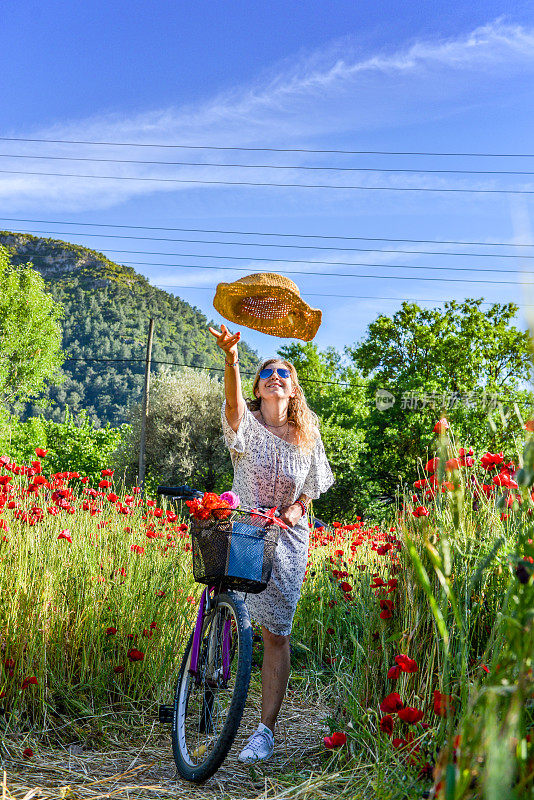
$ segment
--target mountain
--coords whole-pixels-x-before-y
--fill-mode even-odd
[[[63,241],[4,231],[0,235],[0,242],[10,250],[13,264],[31,263],[41,273],[51,294],[64,307],[63,328],[63,347],[68,357],[63,366],[64,382],[50,387],[46,395],[25,408],[25,417],[42,411],[50,419],[63,420],[66,407],[75,414],[84,409],[96,423],[117,425],[127,420],[128,405],[141,399],[149,317],[155,318],[152,356],[154,373],[164,369],[179,369],[179,365],[223,368],[222,354],[208,331],[209,321],[200,311],[178,297],[155,287],[131,268],[114,263],[101,253]],[[254,371],[258,363],[258,355],[245,344],[240,343],[240,363],[243,371]],[[173,366],[161,362],[173,362]]]

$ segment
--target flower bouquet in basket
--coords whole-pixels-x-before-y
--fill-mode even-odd
[[[237,509],[240,503],[240,498],[234,493],[230,491],[221,494],[220,496],[212,492],[205,492],[202,498],[185,501],[191,516],[195,519],[201,521],[209,521],[222,520],[228,518],[231,514],[233,510]]]

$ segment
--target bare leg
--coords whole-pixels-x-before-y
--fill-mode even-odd
[[[290,657],[289,636],[282,636],[274,634],[262,625],[262,633],[264,645],[264,653],[262,669],[262,711],[261,722],[274,732],[275,722],[285,695],[290,672]]]

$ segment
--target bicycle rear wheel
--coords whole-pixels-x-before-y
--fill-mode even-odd
[[[246,701],[250,679],[252,652],[252,629],[249,615],[244,602],[231,593],[217,595],[214,607],[205,615],[201,636],[198,664],[196,675],[189,674],[193,633],[190,638],[183,657],[175,694],[172,733],[173,754],[178,772],[185,780],[201,783],[213,775],[225,759],[232,745],[240,723]]]

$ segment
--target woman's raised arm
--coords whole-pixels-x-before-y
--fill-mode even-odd
[[[218,345],[223,351],[225,355],[225,393],[226,403],[225,414],[230,427],[236,432],[245,410],[245,402],[242,394],[241,383],[238,361],[238,344],[241,335],[239,331],[233,336],[222,323],[220,332],[213,328],[209,327],[209,331],[216,339]]]

